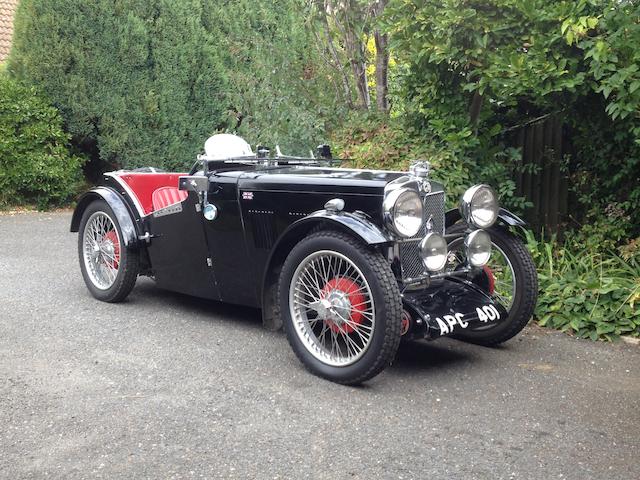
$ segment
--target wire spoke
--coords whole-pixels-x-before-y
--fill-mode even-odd
[[[322,362],[336,366],[350,365],[360,359],[369,346],[375,330],[375,311],[372,291],[365,276],[351,259],[335,251],[324,250],[311,253],[297,267],[291,281],[289,297],[291,314],[294,321],[295,331],[307,350]]]
[[[89,218],[84,228],[83,239],[83,256],[87,273],[92,283],[100,289],[109,289],[114,283],[118,274],[121,262],[121,247],[119,235],[114,222],[105,211],[97,211]]]
[[[492,244],[492,253],[487,266],[493,279],[493,292],[491,292],[491,296],[499,301],[505,309],[509,312],[513,306],[517,290],[517,283],[513,266],[505,252],[494,242]],[[462,243],[458,242],[454,246],[452,242],[449,258],[448,267],[449,271],[454,271],[457,267],[466,263],[464,252],[462,250]],[[469,279],[484,287],[484,282],[478,282],[477,277]]]
[[[362,333],[359,330],[360,325],[355,322],[353,322],[339,314],[338,314],[340,318],[356,332],[365,343],[368,343],[368,338],[364,337]]]

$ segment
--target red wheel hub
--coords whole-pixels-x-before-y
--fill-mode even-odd
[[[344,317],[348,312],[350,322],[360,325],[364,318],[366,298],[358,284],[349,278],[345,277],[337,277],[327,282],[321,291],[321,299],[330,299],[332,293],[337,292],[346,296],[350,305],[350,312],[338,311]],[[337,333],[350,333],[355,330],[354,326],[350,324],[341,322],[337,322],[332,319],[324,319],[331,330]]]
[[[491,268],[486,265],[483,268],[483,269],[488,281],[488,292],[491,296],[494,293],[495,289],[495,277]]]
[[[114,260],[113,263],[114,268],[117,269],[119,265],[120,255],[120,246],[117,234],[114,230],[110,230],[103,236],[103,241],[110,241],[113,245]]]

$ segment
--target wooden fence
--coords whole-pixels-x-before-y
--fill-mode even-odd
[[[564,155],[569,154],[570,145],[565,135],[565,129],[560,115],[553,115],[519,128],[511,133],[509,143],[521,149],[521,155],[516,175],[517,195],[524,197],[534,205],[525,211],[525,218],[536,232],[543,231],[548,234],[561,232],[567,218],[569,201],[567,175],[562,167]]]

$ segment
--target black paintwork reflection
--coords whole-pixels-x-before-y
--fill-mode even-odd
[[[253,260],[246,247],[245,238],[245,230],[251,227],[243,224],[243,219],[240,213],[238,201],[237,176],[212,176],[209,191],[208,202],[218,207],[218,217],[213,221],[203,220],[209,250],[222,301],[250,306],[259,306],[256,290],[257,281],[251,267]]]
[[[337,197],[336,193],[323,193],[307,194],[306,192],[250,190],[245,188],[245,180],[241,179],[239,185],[239,199],[246,230],[247,253],[251,260],[250,265],[254,283],[257,279],[254,288],[259,296],[262,288],[260,281],[263,277],[273,244],[258,236],[268,230],[269,239],[277,239],[281,237],[290,225],[316,211],[323,209],[326,202],[331,199]],[[345,199],[345,211],[360,210],[370,215],[378,225],[382,222],[381,213],[381,196],[374,196],[339,194],[340,198]],[[260,227],[255,227],[259,221]]]
[[[242,188],[256,190],[270,190],[304,192],[308,193],[315,192],[322,192],[347,193],[363,195],[382,195],[385,186],[388,182],[397,178],[403,174],[392,172],[321,168],[311,167],[289,166],[245,172],[242,176]]]

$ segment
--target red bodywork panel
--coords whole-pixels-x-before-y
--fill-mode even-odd
[[[179,181],[179,177],[187,174],[181,173],[158,173],[136,172],[125,172],[116,174],[130,189],[136,197],[142,208],[146,216],[156,210],[184,201],[189,194],[185,191],[178,190]]]

